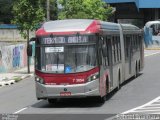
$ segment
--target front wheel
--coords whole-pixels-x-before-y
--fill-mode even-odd
[[[99,103],[103,103],[101,104],[105,103],[106,99],[106,95],[102,97],[99,97],[98,99]]]
[[[134,77],[137,78],[139,72],[138,69],[137,65],[136,63],[135,69],[135,73]]]
[[[57,99],[48,99],[48,103],[51,104],[53,104],[57,102]]]

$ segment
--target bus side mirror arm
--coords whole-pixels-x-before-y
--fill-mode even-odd
[[[32,45],[30,43],[27,47],[27,56],[32,56]]]
[[[32,56],[32,44],[28,44],[27,49],[27,56]],[[36,41],[36,39],[37,38],[33,37],[29,40],[29,42]]]
[[[36,41],[36,39],[37,38],[33,37],[29,40],[29,42]]]

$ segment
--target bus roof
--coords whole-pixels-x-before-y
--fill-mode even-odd
[[[59,20],[47,22],[44,24],[44,28],[46,32],[60,32],[64,31],[63,32],[75,31],[79,32],[77,31],[85,31],[89,25],[93,22],[93,20],[83,19],[85,20],[77,19],[73,19],[71,20]]]
[[[36,35],[38,36],[51,35],[49,34],[60,35],[75,34],[80,33],[82,34],[97,33],[101,31],[109,30],[110,31],[119,31],[119,24],[115,23],[100,21],[101,20],[84,19],[68,19],[64,20],[57,20],[53,21],[45,22],[40,29],[37,30]],[[123,30],[139,30],[139,28],[133,25],[125,24],[121,24]]]
[[[39,35],[52,34],[50,33],[55,34],[76,34],[77,32],[80,33],[82,32],[87,33],[92,33],[92,32],[94,33],[98,31],[98,20],[82,19],[67,19],[65,20],[57,20],[53,21],[45,22],[42,27],[38,30],[37,30],[36,34]]]
[[[99,21],[100,20],[84,19],[68,19],[64,20],[57,20],[53,21],[45,22],[39,30],[37,30],[36,35],[44,35],[51,34],[51,33],[56,35],[67,34],[85,33],[87,34],[88,33],[96,33],[100,31],[102,29],[107,29],[111,30],[116,29],[114,30],[119,30],[118,24],[114,23]]]
[[[137,27],[137,26],[129,24],[121,24],[123,30],[139,30],[141,29]]]

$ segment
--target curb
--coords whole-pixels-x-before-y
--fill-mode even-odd
[[[14,76],[11,78],[10,79],[6,77],[4,79],[0,80],[0,87],[8,86],[14,84],[15,84],[15,83],[27,78],[34,76],[34,74],[28,74],[30,75],[26,75],[20,76],[21,75],[17,76]]]
[[[2,80],[4,81],[0,81],[0,87],[11,85],[15,83],[15,80]]]
[[[32,75],[25,75],[20,78],[23,79],[30,77]]]
[[[143,48],[146,50],[160,50],[160,48]]]

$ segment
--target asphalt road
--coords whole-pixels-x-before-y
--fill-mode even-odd
[[[59,100],[56,104],[49,105],[47,101],[43,100],[38,101],[36,98],[35,93],[34,78],[29,78],[22,81],[18,83],[13,85],[0,88],[0,113],[19,114],[19,120],[32,119],[39,120],[43,119],[50,120],[51,118],[55,118],[52,120],[66,119],[64,120],[78,119],[76,120],[84,119],[89,120],[106,119],[117,114],[122,113],[126,111],[136,107],[144,104],[154,99],[160,95],[159,88],[160,90],[160,63],[159,65],[160,57],[160,53],[155,55],[145,57],[145,68],[137,78],[128,80],[125,84],[123,84],[120,90],[112,92],[111,94],[107,96],[107,100],[104,104],[100,104],[95,100],[90,98],[88,99],[63,99]],[[0,118],[4,116],[3,114]]]

